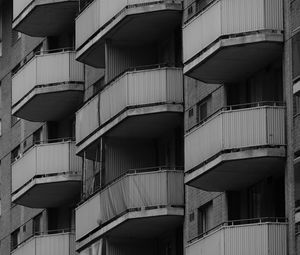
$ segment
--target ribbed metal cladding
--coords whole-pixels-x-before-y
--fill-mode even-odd
[[[192,131],[185,136],[185,170],[187,171],[202,163],[223,150],[235,149],[255,146],[278,145],[285,145],[285,127],[284,123],[285,109],[284,107],[272,107],[266,106],[264,107],[259,107],[242,109],[238,110],[224,111],[220,112]]]
[[[12,192],[14,192],[25,184],[29,181],[35,176],[38,175],[57,174],[67,172],[74,172],[81,173],[82,159],[75,154],[75,142],[62,142],[60,143],[54,143],[37,145],[33,147],[29,150],[19,159],[13,163],[12,168]]]
[[[190,244],[186,248],[186,255],[210,255],[212,254],[217,255],[259,255],[287,255],[287,250],[286,237],[287,225],[282,223],[260,223],[258,224],[241,225],[231,226],[225,226]]]
[[[164,171],[158,171],[132,174],[128,174],[114,182],[87,201],[76,209],[76,238],[77,240],[99,226],[99,223],[104,223],[129,209],[157,206],[169,206],[174,205],[181,206],[184,204],[183,171],[176,171],[166,170]]]
[[[75,52],[58,52],[60,53],[55,53],[39,55],[36,56],[23,66],[12,78],[12,105],[16,104],[16,103],[26,95],[35,87],[39,85],[43,85],[70,82],[84,82],[84,72],[83,65],[75,60]]]
[[[104,90],[85,105],[76,115],[76,141],[79,142],[81,141],[101,125],[109,120],[127,107],[132,106],[140,106],[149,104],[166,103],[183,103],[183,83],[182,68],[159,68],[155,69],[128,72],[123,75],[107,86]]]
[[[300,18],[299,14],[300,4],[300,0],[294,0],[292,1],[291,2],[292,21],[292,30],[294,31],[299,29],[300,27]]]
[[[283,21],[282,0],[219,0],[206,10],[199,14],[185,25],[183,28],[183,58],[185,62],[207,47],[221,36],[250,32],[255,32],[261,30],[283,30]],[[208,27],[207,24],[211,24]]]
[[[16,255],[71,255],[75,255],[75,251],[69,248],[73,246],[70,242],[70,241],[74,240],[70,237],[75,235],[74,234],[68,233],[63,233],[59,234],[47,235],[42,235],[31,238],[11,253],[11,254]]]

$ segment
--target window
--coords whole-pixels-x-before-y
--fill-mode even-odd
[[[40,214],[34,217],[33,220],[33,234],[36,235],[40,235],[42,231],[42,213],[40,213]]]
[[[199,235],[204,233],[206,232],[213,227],[213,205],[212,201],[198,208],[198,233]]]
[[[0,119],[0,136],[2,136],[2,119]]]
[[[197,104],[197,121],[198,123],[204,120],[208,117],[208,99],[204,99],[206,100],[203,100]]]
[[[15,162],[15,161],[21,157],[21,152],[20,145],[18,146],[14,149],[12,150],[11,155],[11,163]]]
[[[211,4],[214,0],[197,0],[196,3],[196,12],[198,13],[205,9],[205,8]]]
[[[14,231],[11,235],[11,250],[12,250],[16,249],[20,242],[20,229],[18,229]]]
[[[297,33],[297,34],[293,36],[292,40],[293,50],[292,56],[293,64],[293,79],[299,80],[298,79],[300,78],[300,32]]]
[[[0,197],[0,217],[2,214],[2,201]]]
[[[42,140],[42,128],[40,128],[34,132],[33,135],[33,144],[39,144]]]

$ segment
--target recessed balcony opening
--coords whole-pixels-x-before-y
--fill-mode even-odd
[[[252,1],[236,1],[217,0],[209,2],[208,6],[188,19],[186,23],[183,27],[183,49],[184,73],[193,78],[209,83],[216,83],[235,82],[256,72],[275,60],[281,57],[282,52],[283,34],[283,22],[282,1],[278,0],[268,4],[266,0]],[[210,24],[210,29],[207,29],[207,24]]]
[[[79,0],[56,0],[52,1],[48,0],[14,0],[13,3],[14,8],[13,11],[13,29],[33,37],[42,37],[58,35],[62,33],[68,29],[74,27],[74,20],[79,8]]]
[[[89,5],[88,5],[76,19],[76,39],[77,59],[82,62],[95,67],[104,67],[104,62],[105,40],[111,40],[121,42],[132,45],[139,45],[152,43],[161,40],[165,35],[176,28],[179,28],[181,23],[181,11],[182,7],[180,1],[145,1],[141,3],[137,1],[125,2],[116,2],[108,5],[108,0],[103,1],[95,0]],[[96,20],[96,23],[91,24],[91,20]],[[104,7],[106,13],[103,12]]]
[[[16,72],[12,78],[12,115],[31,121],[38,122],[60,120],[76,110],[81,103],[83,98],[84,82],[84,70],[83,65],[75,60],[75,52],[67,49],[60,50],[52,50],[48,52],[40,52],[33,54],[31,58],[26,60],[24,64]]]

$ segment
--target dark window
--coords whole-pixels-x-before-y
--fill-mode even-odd
[[[213,205],[212,201],[198,208],[198,233],[199,235],[207,231],[212,228],[213,224]]]
[[[34,235],[38,235],[41,234],[42,228],[42,214],[40,214],[36,216],[33,219],[33,233]]]
[[[20,241],[20,229],[18,229],[14,231],[11,235],[11,250],[14,250],[19,245]]]
[[[203,100],[197,104],[197,121],[198,123],[202,121],[208,117],[208,99],[204,100]]]
[[[14,162],[19,158],[20,158],[21,154],[20,146],[17,146],[16,148],[12,150],[11,155],[11,160],[12,164]]]
[[[300,77],[300,32],[298,32],[292,39],[293,51],[292,56],[293,54],[292,60],[293,58],[293,79],[297,79],[297,81]]]

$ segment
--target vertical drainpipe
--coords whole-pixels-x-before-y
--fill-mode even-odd
[[[285,169],[285,206],[286,216],[288,219],[288,230],[287,235],[288,255],[296,255],[295,234],[295,194],[294,161],[293,136],[293,94],[292,85],[293,87],[292,78],[292,53],[291,30],[291,17],[290,0],[283,0],[284,20],[284,41],[283,64],[283,76],[284,96],[286,104],[286,132],[287,154]]]

